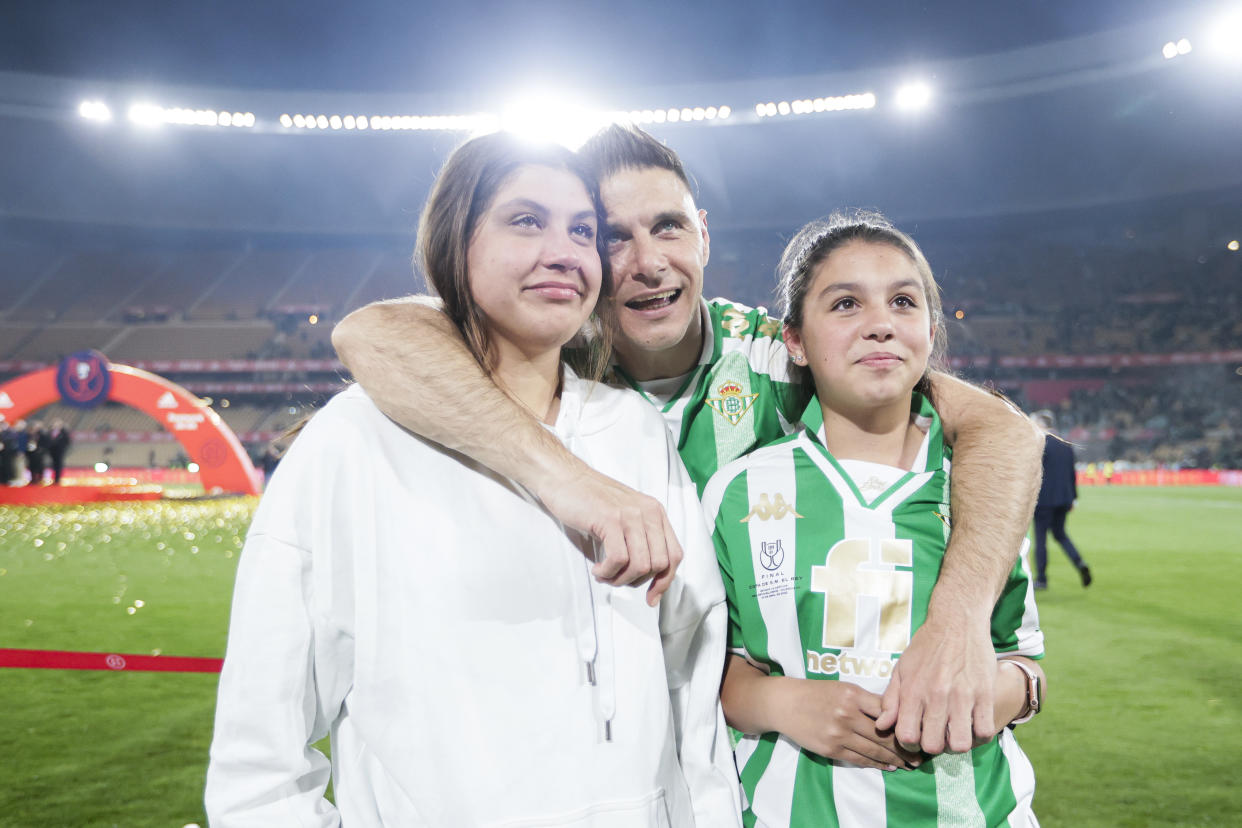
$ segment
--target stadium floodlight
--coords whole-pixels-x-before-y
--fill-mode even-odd
[[[1162,55],[1167,60],[1172,60],[1178,56],[1178,52],[1176,42],[1170,41],[1165,43],[1162,49]]]
[[[593,133],[619,119],[617,114],[588,108],[561,93],[541,91],[527,94],[512,101],[505,106],[498,122],[490,124],[486,118],[476,118],[477,123],[473,125],[480,131],[492,125],[531,139],[553,141],[576,151]],[[672,114],[679,110],[669,110],[669,120],[673,120]]]
[[[107,463],[102,461],[94,463],[94,468],[95,472],[99,473],[103,473],[107,471],[109,467]]]
[[[1208,51],[1215,57],[1221,59],[1242,64],[1242,10],[1237,10],[1223,16],[1213,24],[1207,38]]]
[[[159,107],[153,104],[143,102],[132,104],[128,110],[128,117],[131,122],[139,126],[152,127],[164,123],[163,110]]]
[[[898,88],[895,95],[894,102],[899,109],[907,111],[917,111],[925,109],[930,105],[933,95],[932,87],[924,81],[913,81],[905,84]]]
[[[289,128],[293,127],[295,122],[291,116],[286,113],[281,115],[279,120],[282,127]]]
[[[101,122],[106,122],[112,120],[112,114],[110,109],[104,101],[94,100],[84,100],[79,104],[78,111],[80,116],[86,119]]]
[[[1189,54],[1192,50],[1192,46],[1188,38],[1182,38],[1177,41],[1176,45],[1177,53],[1180,55],[1184,55]]]
[[[1226,245],[1228,250],[1232,252],[1236,252],[1240,249],[1240,245],[1239,241],[1235,239],[1236,240],[1232,240]]]

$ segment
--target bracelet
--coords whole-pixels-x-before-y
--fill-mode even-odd
[[[998,660],[1002,663],[1010,663],[1021,671],[1026,678],[1026,703],[1020,715],[1009,723],[1010,727],[1028,722],[1042,710],[1042,683],[1038,674],[1031,668],[1019,661],[1007,658]]]

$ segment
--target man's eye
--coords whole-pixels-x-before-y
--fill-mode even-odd
[[[655,229],[657,233],[664,233],[675,232],[680,229],[679,223],[670,219],[657,224]]]
[[[604,239],[605,243],[609,246],[613,246],[618,245],[626,241],[626,237],[622,234],[617,232],[606,232]]]

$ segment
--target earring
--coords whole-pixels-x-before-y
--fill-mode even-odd
[[[801,354],[793,354],[792,358],[795,364],[800,365],[804,365],[806,362],[806,357]]]

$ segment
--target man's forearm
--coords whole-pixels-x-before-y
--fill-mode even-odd
[[[483,371],[448,318],[428,300],[414,299],[375,304],[354,311],[337,325],[331,338],[340,358],[383,413],[407,429],[449,449],[463,453],[483,465],[526,486],[539,497],[557,475],[564,476],[582,463],[531,415],[497,387]]]
[[[595,471],[573,454],[530,413],[495,386],[469,351],[455,326],[429,299],[414,298],[367,306],[348,315],[333,332],[333,343],[343,361],[383,413],[407,429],[446,448],[461,453],[526,487],[560,522],[596,537],[604,555],[592,569],[598,578],[613,585],[639,584],[651,580],[647,599],[653,603],[667,589],[682,558],[681,546],[660,502]]]
[[[1024,415],[999,398],[953,378],[937,374],[933,392],[945,426],[945,434],[954,444],[951,493],[952,532],[942,569],[933,594],[929,615],[939,611],[972,609],[986,621],[1017,556],[1032,516],[1040,484],[1043,435]]]

